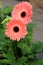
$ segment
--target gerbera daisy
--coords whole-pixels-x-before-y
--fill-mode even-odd
[[[6,36],[11,38],[10,39],[19,41],[20,39],[24,38],[27,33],[28,35],[27,29],[26,31],[26,26],[19,20],[10,20],[10,22],[8,22],[6,26],[5,35],[8,35]]]
[[[15,5],[13,11],[12,12],[12,16],[13,18],[23,20],[21,21],[25,24],[27,24],[31,22],[32,12],[32,5],[30,3],[26,2],[20,2],[19,4]]]

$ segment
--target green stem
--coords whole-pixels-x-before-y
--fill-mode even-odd
[[[17,48],[17,41],[15,41],[12,43],[13,47],[14,54],[16,58],[16,61],[18,59]]]

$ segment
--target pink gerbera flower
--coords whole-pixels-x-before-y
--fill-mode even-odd
[[[30,3],[26,2],[22,2],[18,4],[14,7],[14,8],[12,12],[12,16],[13,18],[23,20],[21,21],[25,24],[27,24],[31,22],[32,12],[32,5]]]
[[[24,38],[27,33],[28,33],[26,29],[26,27],[21,21],[17,20],[10,20],[10,22],[8,22],[7,26],[6,24],[5,36],[6,34],[9,38],[10,36],[10,39],[19,41],[20,39]]]

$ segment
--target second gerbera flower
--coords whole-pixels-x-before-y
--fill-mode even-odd
[[[22,2],[16,5],[15,6],[12,12],[12,16],[13,18],[23,20],[21,21],[25,24],[27,24],[31,22],[32,12],[32,5],[30,3],[26,2]]]
[[[26,29],[26,27],[21,21],[17,20],[12,20],[9,22],[8,23],[6,26],[5,36],[6,34],[8,38],[9,36],[10,38],[10,39],[19,41],[20,39],[24,38],[27,33],[28,33]]]

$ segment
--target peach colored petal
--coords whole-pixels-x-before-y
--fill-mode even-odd
[[[7,23],[6,27],[5,34],[7,37],[10,37],[10,39],[19,41],[21,39],[25,37],[25,35],[29,34],[28,33],[26,27],[25,23],[24,25],[20,20],[11,20]],[[16,30],[15,28],[16,26]]]
[[[13,18],[18,19],[22,20],[23,23],[26,24],[30,23],[31,21],[30,22],[32,15],[32,5],[28,2],[20,2],[19,4],[15,5],[13,10],[12,13],[12,18],[15,19]]]

